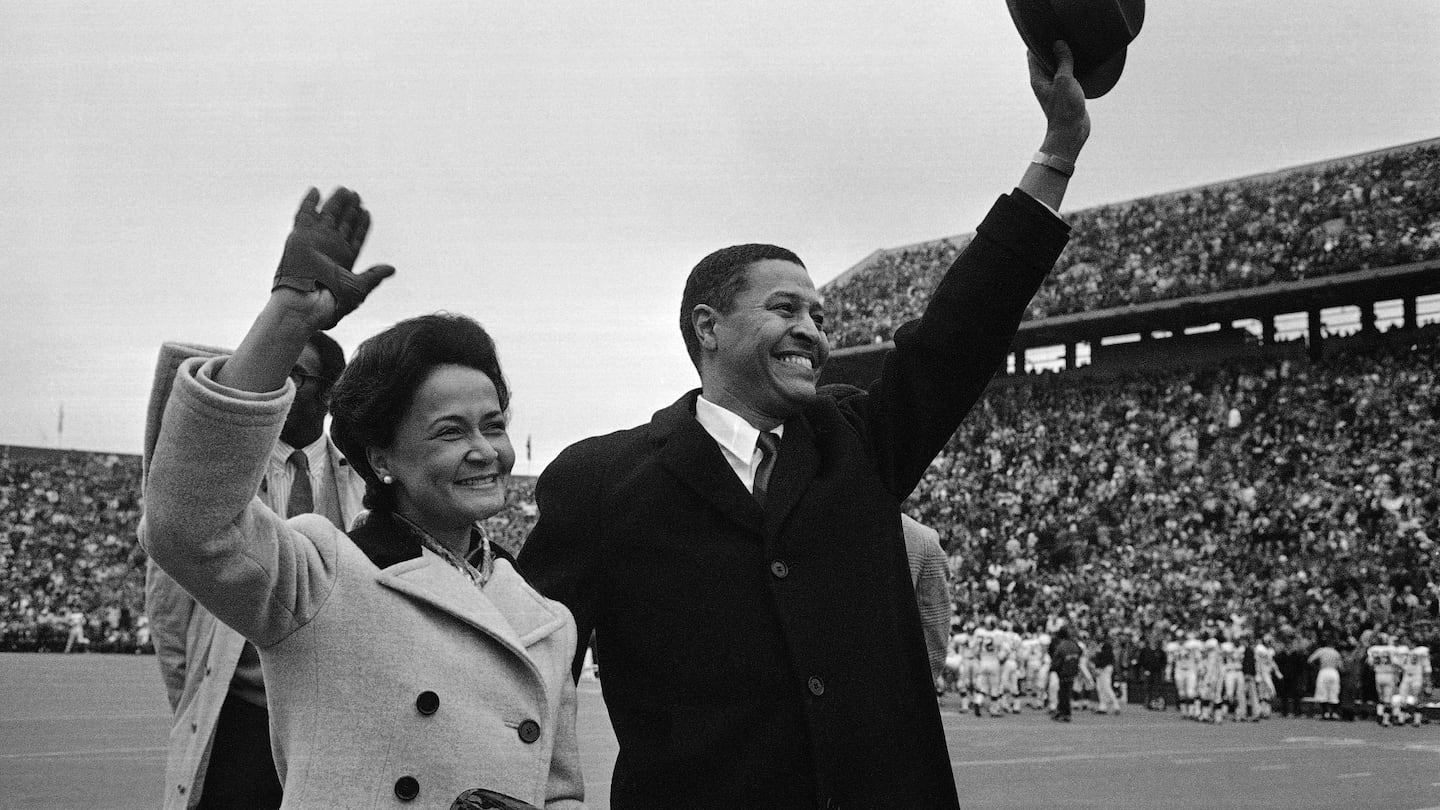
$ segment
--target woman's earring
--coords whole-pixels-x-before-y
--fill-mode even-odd
[[[391,474],[386,474],[381,477],[382,483],[386,485],[390,485],[394,483],[394,478]]]

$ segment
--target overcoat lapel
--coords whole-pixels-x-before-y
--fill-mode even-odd
[[[534,590],[526,586],[524,580],[508,559],[496,558],[495,563],[495,572],[484,590],[487,602],[496,606],[522,646],[527,647],[564,627],[566,616],[538,598]]]
[[[746,490],[727,462],[715,441],[695,418],[693,405],[698,392],[692,392],[673,405],[655,414],[651,424],[654,439],[663,444],[660,450],[661,462],[680,482],[706,500],[722,513],[744,526],[758,532],[762,527],[762,511],[752,494]]]
[[[521,639],[506,617],[489,599],[475,598],[473,585],[457,576],[447,562],[423,555],[403,562],[377,572],[378,583],[449,614],[494,638],[523,658],[527,658]]]

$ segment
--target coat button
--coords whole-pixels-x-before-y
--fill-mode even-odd
[[[193,721],[190,725],[192,733],[198,731],[198,723]]]
[[[428,716],[434,714],[438,709],[440,702],[439,696],[433,691],[426,690],[420,693],[417,697],[415,704],[416,708],[420,714]]]
[[[811,676],[807,682],[807,687],[811,694],[818,697],[824,694],[825,686],[823,682],[819,677]]]
[[[778,579],[782,579],[788,576],[788,567],[784,561],[776,560],[771,563],[770,568],[772,575]]]
[[[404,776],[396,780],[394,787],[394,794],[402,801],[411,801],[418,796],[420,789],[418,780],[411,776]]]
[[[517,728],[517,733],[520,740],[527,744],[533,743],[540,737],[540,726],[535,720],[524,720]]]

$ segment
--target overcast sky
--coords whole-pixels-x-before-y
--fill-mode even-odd
[[[400,272],[333,333],[346,348],[400,318],[442,309],[472,314],[494,333],[514,391],[512,435],[519,448],[533,435],[533,462],[518,461],[516,473],[534,473],[573,440],[638,424],[697,382],[675,326],[684,274],[703,255],[727,244],[765,240],[795,249],[822,284],[877,249],[971,231],[995,196],[1012,188],[1043,135],[1044,121],[1028,89],[1023,45],[1001,0],[798,2],[547,2],[88,3],[9,0],[0,5],[0,279],[0,442],[137,453],[156,347],[169,338],[233,347],[264,300],[295,207],[308,185],[358,189],[375,221],[361,264],[392,262]],[[1094,129],[1064,207],[1071,210],[1440,136],[1440,4],[1430,0],[1173,0],[1151,4],[1118,88],[1090,105]]]

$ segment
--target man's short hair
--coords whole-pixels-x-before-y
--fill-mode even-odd
[[[313,333],[307,342],[318,351],[321,364],[320,375],[326,379],[330,385],[337,381],[345,369],[346,363],[344,352],[338,343],[326,333],[318,332]]]
[[[744,288],[747,278],[745,271],[754,263],[771,259],[789,262],[806,267],[793,251],[773,245],[753,243],[727,247],[713,252],[704,258],[693,268],[688,276],[681,302],[679,322],[686,349],[693,363],[698,369],[700,353],[699,340],[695,332],[691,319],[694,308],[701,304],[709,305],[722,314],[728,314],[733,308],[735,299]]]

